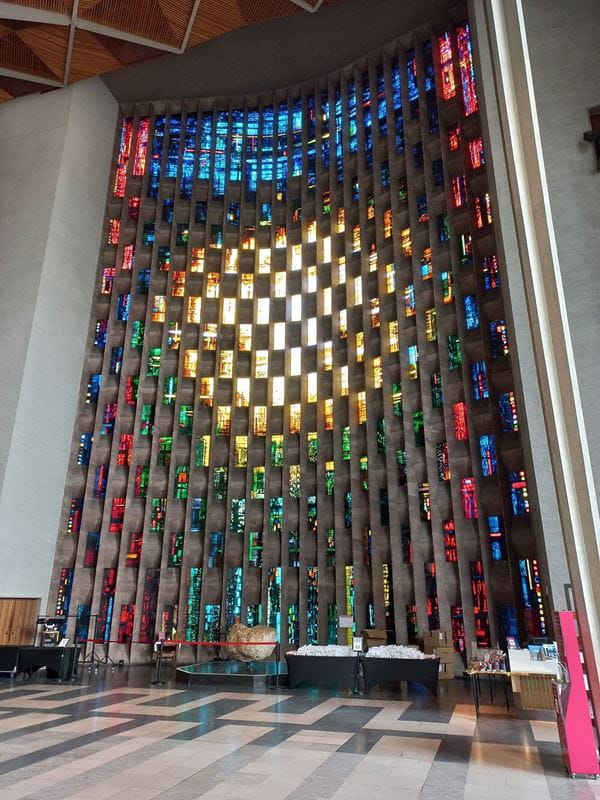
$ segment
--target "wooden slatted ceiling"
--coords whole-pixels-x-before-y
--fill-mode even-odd
[[[181,47],[193,6],[193,0],[179,0],[175,3],[171,0],[134,0],[128,3],[121,0],[79,0],[78,17],[140,36],[175,47]]]
[[[218,7],[215,3],[201,2],[190,36],[189,45],[194,46],[244,25],[245,21],[240,8],[238,0],[222,0]]]
[[[150,46],[144,46],[125,40],[128,34],[176,48],[182,47],[195,0],[79,0],[78,18],[121,32],[125,38],[103,35],[76,28],[74,37],[69,82],[91,77],[160,55],[163,51]],[[46,80],[63,82],[70,28],[64,24],[50,24],[20,20],[0,19],[0,68]],[[249,24],[304,12],[290,0],[201,0],[190,34],[188,48]],[[5,78],[0,75],[0,102],[23,94],[48,90],[48,86],[23,79]],[[73,0],[13,0],[11,5],[71,16],[73,8]],[[342,0],[324,0],[326,6]]]
[[[71,15],[73,6],[73,0],[12,0],[12,5],[17,5],[58,13]]]
[[[185,36],[194,4],[194,0],[186,0],[186,2],[174,2],[171,0],[158,0],[162,11],[167,19],[171,28],[177,35],[179,40],[178,43],[181,47]]]
[[[62,81],[63,77],[68,35],[68,27],[0,20],[0,64],[9,69],[47,79]]]
[[[33,27],[29,27],[19,34],[23,42],[50,70],[57,80],[62,81],[64,77],[65,59],[69,33],[69,28],[52,25],[40,25]]]
[[[246,23],[251,23],[270,18],[286,16],[293,14],[298,13],[298,6],[288,0],[239,0],[240,7]]]
[[[96,40],[119,61],[121,65],[128,65],[147,60],[162,55],[162,51],[149,47],[113,37],[97,34],[95,34]]]
[[[33,93],[47,91],[49,87],[44,86],[38,83],[22,80],[4,76],[0,76],[0,93],[9,94],[6,99],[10,99]]]
[[[69,83],[115,70],[125,65],[147,60],[163,53],[154,49],[111,37],[95,34],[78,28],[75,33],[71,62]]]
[[[222,0],[222,2],[201,2],[200,7],[190,34],[189,46],[193,46],[209,40],[230,31],[248,24],[271,18],[286,16],[300,12],[300,8],[289,0]]]

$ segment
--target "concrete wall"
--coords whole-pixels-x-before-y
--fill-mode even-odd
[[[118,106],[100,79],[92,79],[56,92],[14,101],[0,108],[0,140],[3,154],[0,169],[0,400],[4,412],[0,436],[0,596],[40,596],[43,604],[49,583],[81,377],[81,369],[100,240]]]
[[[0,343],[0,401],[3,423],[0,427],[0,491],[3,484],[36,301],[63,149],[70,93],[57,92],[48,95],[23,98],[2,106],[0,110],[0,138],[2,153],[0,164]]]
[[[323,76],[354,61],[405,32],[415,29],[426,20],[445,15],[446,9],[458,6],[461,0],[425,0],[400,2],[396,0],[341,0],[332,6],[324,6],[315,14],[301,13],[244,27],[205,43],[179,56],[167,56],[107,74],[102,78],[120,102],[223,96],[239,96],[270,91]]]
[[[600,174],[597,170],[592,145],[582,142],[582,133],[590,128],[588,108],[600,105],[600,5],[594,0],[523,0],[535,94],[556,239],[575,357],[574,367],[579,384],[596,492],[600,492],[600,281]]]
[[[504,269],[502,289],[509,328],[512,334],[511,359],[519,404],[518,408],[528,484],[531,500],[532,516],[541,566],[544,596],[551,610],[565,607],[565,584],[570,583],[555,483],[551,463],[547,429],[541,410],[542,406],[523,277],[516,221],[518,211],[515,207],[505,153],[495,69],[495,55],[488,40],[486,10],[482,4],[474,0],[470,4],[470,15],[477,44],[476,55],[483,123],[489,148],[486,158],[494,184],[492,192],[499,253]]]

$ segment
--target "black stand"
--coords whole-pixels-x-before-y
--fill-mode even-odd
[[[99,638],[98,633],[98,614],[90,615],[90,621],[93,617],[95,619],[94,626],[94,632],[92,640],[92,649],[90,655],[83,660],[82,663],[87,663],[89,671],[93,670],[97,673],[99,665],[106,665],[110,663],[113,672],[116,666],[114,660],[108,656],[108,643],[104,643],[105,649],[105,655],[102,657],[96,653],[96,642]]]
[[[83,642],[84,646],[83,658],[81,660],[81,664],[88,664],[92,666],[98,661],[98,657],[95,652],[95,633],[97,625],[97,615],[90,615],[88,621],[88,632]],[[87,639],[89,636],[89,624],[93,618],[94,620],[94,636],[92,640],[92,649],[88,657],[87,650]],[[78,638],[76,634],[74,638],[74,643],[78,644]]]
[[[163,651],[163,642],[159,640],[156,644],[156,651],[157,655],[156,662],[156,670],[155,679],[151,681],[151,685],[163,685],[166,683],[161,678],[162,659]]]
[[[277,640],[275,648],[275,668],[276,666],[275,675],[275,687],[269,683],[269,687],[278,690],[280,687],[280,642]]]
[[[224,658],[223,653],[224,649],[226,652],[227,648],[225,647],[217,646],[216,649],[215,661],[225,661],[229,658]],[[223,641],[226,637],[223,630],[223,629],[220,623],[217,627],[217,632],[216,641],[219,642]]]
[[[506,673],[482,672],[471,672],[470,677],[477,718],[480,714],[480,707],[482,690],[480,683],[481,674],[488,677],[488,685],[491,703],[494,703],[493,685],[496,679],[503,679],[504,683],[504,688],[505,700],[507,711],[510,711],[509,694],[509,690],[510,674]]]

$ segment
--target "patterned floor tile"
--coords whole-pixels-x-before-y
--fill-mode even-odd
[[[476,717],[467,686],[457,680],[442,686],[437,699],[427,692],[412,689],[400,695],[391,689],[354,697],[350,692],[310,688],[253,693],[212,687],[186,687],[171,682],[160,688],[150,686],[151,672],[141,667],[120,671],[84,672],[76,684],[59,685],[33,680],[27,684],[0,682],[0,797],[4,800],[218,800],[341,800],[388,798],[401,787],[401,800],[506,800],[507,795],[534,795],[537,800],[600,800],[600,785],[592,781],[570,781],[565,777],[553,718],[543,720],[517,719],[500,702],[483,706],[481,717]]]

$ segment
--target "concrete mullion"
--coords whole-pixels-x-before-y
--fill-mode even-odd
[[[405,319],[403,294],[404,282],[402,275],[405,271],[400,244],[400,230],[407,225],[408,210],[400,208],[397,192],[398,179],[407,172],[405,151],[398,153],[395,146],[395,122],[391,92],[386,91],[386,103],[387,147],[385,151],[389,165],[389,195],[393,218],[392,239],[392,260],[395,266],[395,288],[393,301],[389,306],[398,323],[398,335],[399,349],[397,354],[388,353],[386,359],[382,358],[385,390],[391,391],[392,355],[396,363],[393,371],[404,392],[406,388],[405,373],[401,368],[401,353],[405,345],[404,323]],[[406,642],[408,638],[406,608],[415,598],[414,565],[403,562],[401,532],[400,527],[394,533],[390,523],[390,549],[393,585],[393,606],[397,641]],[[388,447],[387,464],[393,466],[388,475],[390,522],[394,518],[394,509],[398,510],[398,524],[405,518],[411,524],[407,487],[401,487],[391,480],[391,475],[397,475],[398,466],[394,463],[395,451],[400,446],[408,452],[410,448],[406,430],[408,416],[405,412],[390,436],[391,451]],[[391,87],[391,61],[395,55],[402,63],[397,45],[391,55],[383,54],[385,87]],[[389,422],[394,419],[390,411],[391,398],[384,398],[385,417]],[[386,297],[380,288],[380,298]],[[403,111],[407,107],[403,101]]]
[[[417,483],[427,479],[427,450],[421,453],[414,443],[413,421],[412,412],[421,410],[426,421],[422,390],[408,375],[407,346],[415,343],[419,349],[419,357],[423,351],[423,346],[419,339],[415,318],[409,318],[411,323],[404,322],[400,358],[403,392],[403,396],[408,403],[409,412],[405,417],[405,438],[408,468],[414,482],[412,486],[408,484],[408,501],[411,538],[413,545],[413,576],[418,628],[427,630],[428,626],[425,611],[426,602],[424,566],[429,557],[425,558],[422,548],[430,549],[430,531],[425,532],[426,523],[421,520]],[[416,46],[413,37],[404,41],[404,47],[399,59],[402,93],[405,146],[405,171],[408,193],[408,216],[413,252],[411,261],[412,270],[408,278],[414,285],[415,301],[422,290],[422,282],[420,272],[420,252],[424,241],[429,247],[429,235],[425,238],[424,231],[420,230],[415,211],[415,198],[417,189],[415,171],[413,163],[412,144],[422,140],[420,119],[411,119],[408,93],[406,52]],[[405,283],[398,288],[403,291]],[[427,437],[427,424],[424,430]]]
[[[189,499],[193,494],[193,479],[195,440],[194,430],[197,422],[197,406],[198,402],[197,391],[199,377],[197,373],[193,381],[192,397],[193,419],[192,435],[189,439],[188,465],[189,469],[188,486],[188,499],[185,503],[183,526],[183,547],[182,562],[177,579],[173,573],[165,572],[170,544],[171,531],[165,531],[169,536],[163,549],[163,556],[161,566],[161,579],[159,586],[157,601],[157,620],[159,608],[164,608],[167,603],[178,607],[178,624],[182,612],[180,595],[185,596],[186,578],[189,569],[188,564],[190,546],[188,528],[188,522],[190,518]],[[189,266],[191,258],[192,238],[195,205],[193,196],[187,201],[177,197],[177,187],[181,185],[180,177],[175,184],[174,209],[174,220],[176,225],[179,220],[175,219],[179,205],[189,202],[188,224],[190,233],[185,256],[185,284],[179,323],[181,330],[180,346],[185,350],[187,344],[193,344],[187,341],[188,325],[186,316],[189,294]],[[194,150],[193,175],[197,175],[197,155],[199,147],[198,132],[201,122],[201,112],[195,103],[190,107],[182,111],[179,163],[185,146],[185,132],[189,115],[195,113],[198,121]],[[177,432],[177,443],[179,439],[177,416],[181,403],[179,391],[182,380],[180,376],[178,380],[178,396],[174,409],[174,421],[173,430]],[[201,354],[199,330],[194,343],[199,355]],[[166,324],[170,325],[171,319],[165,319]],[[178,590],[174,589],[178,583]]]
[[[446,482],[441,486],[437,476],[437,452],[432,451],[433,438],[429,442],[426,435],[426,445],[431,504],[431,524],[433,559],[435,564],[440,627],[446,630],[450,629],[450,607],[448,591],[453,589],[456,578],[450,565],[446,563],[442,535],[442,521],[439,512],[449,500]],[[433,293],[434,305],[435,309],[443,309],[444,305],[438,280],[440,271],[438,266],[443,259],[443,254],[437,254],[439,250],[433,213],[433,200],[436,194],[432,176],[433,148],[437,149],[440,139],[439,135],[433,139],[427,124],[428,117],[425,93],[420,91],[420,114],[421,140],[423,144],[423,167],[424,187],[427,198],[429,217],[429,245],[431,249],[434,269],[430,287]],[[443,414],[434,425],[434,415],[431,401],[430,386],[424,386],[421,379],[423,406],[429,423],[425,426],[431,437],[433,429],[437,427],[441,441],[448,441],[448,437]],[[429,350],[424,331],[425,302],[419,309],[416,322],[420,341],[420,352],[426,354]],[[436,357],[434,366],[442,372],[442,360],[440,352],[440,337],[434,345]],[[424,74],[422,45],[418,50],[417,55],[421,75]],[[432,55],[435,61],[436,48],[432,46]],[[431,378],[432,371],[427,368],[427,378]],[[439,76],[439,71],[434,64],[434,73]]]
[[[115,482],[114,471],[116,463],[115,444],[118,452],[118,437],[120,433],[119,420],[115,420],[115,427],[112,435],[110,465],[109,470],[109,482],[107,486],[107,494],[108,502],[104,502],[103,521],[99,527],[100,533],[100,539],[94,578],[94,586],[93,597],[98,597],[102,582],[104,569],[108,566],[106,549],[110,545],[114,552],[115,548],[112,538],[113,534],[108,534],[108,525],[110,518],[113,492],[111,490]],[[119,294],[121,275],[117,275],[117,271],[122,272],[119,266],[122,260],[124,223],[126,219],[126,196],[120,200],[121,206],[121,235],[114,252],[114,260],[115,272],[110,299],[109,316],[109,327],[113,318],[115,303],[114,296]],[[128,338],[129,320],[125,326],[123,346],[123,355],[116,402],[119,408],[119,401],[123,396],[123,391],[121,387],[121,376],[125,374],[124,369],[126,362],[126,349]],[[111,558],[110,563],[116,560],[117,576],[117,583],[115,588],[114,607],[118,607],[118,603],[122,591],[119,586],[119,551]],[[95,425],[95,441],[97,442],[104,403],[102,396],[103,392],[101,387],[97,411],[97,425]],[[135,156],[135,146],[139,117],[135,112],[131,115],[133,125],[131,147],[131,155]],[[110,217],[112,208],[116,208],[115,199],[112,195],[111,186],[109,182],[106,222]],[[101,277],[103,268],[102,264],[108,261],[105,243],[104,251],[101,255],[97,279]],[[134,157],[130,157],[127,173],[127,187],[131,184]],[[138,225],[136,225],[136,234],[134,238],[134,245],[138,250]],[[133,298],[133,276],[130,276],[129,290]],[[119,536],[116,549],[120,549],[122,534],[114,534]],[[115,147],[115,156],[118,151],[118,126]],[[85,539],[80,544],[85,554]],[[110,359],[105,353],[104,361],[109,363]],[[95,631],[91,630],[88,635],[93,636]],[[125,491],[126,503],[127,510],[127,491]],[[90,610],[94,613],[94,604]],[[131,587],[128,594],[131,598]],[[103,234],[107,228],[105,223]],[[103,379],[103,387],[107,386]]]
[[[440,367],[445,400],[443,411],[448,444],[449,462],[451,470],[450,491],[450,500],[453,511],[452,516],[455,521],[458,558],[457,566],[460,595],[459,601],[462,606],[466,641],[474,641],[475,635],[469,561],[477,554],[468,552],[462,529],[467,529],[468,522],[463,520],[462,499],[459,478],[456,473],[458,460],[469,458],[470,451],[448,433],[454,430],[452,411],[452,402],[462,400],[468,404],[471,390],[469,375],[454,392],[454,397],[451,402],[452,387],[448,383],[447,358],[440,357]],[[446,203],[446,213],[452,218],[452,208],[450,190],[452,166],[457,157],[450,158],[446,144],[447,138],[447,129],[445,121],[450,113],[449,108],[454,111],[453,119],[459,120],[455,101],[445,101],[443,108],[438,101],[440,125],[441,155],[443,166]],[[450,266],[454,276],[458,276],[455,285],[460,282],[460,266],[456,251],[456,241],[451,241],[448,246],[450,250],[445,253],[446,259],[450,258]],[[438,349],[445,332],[444,319],[438,321]]]

